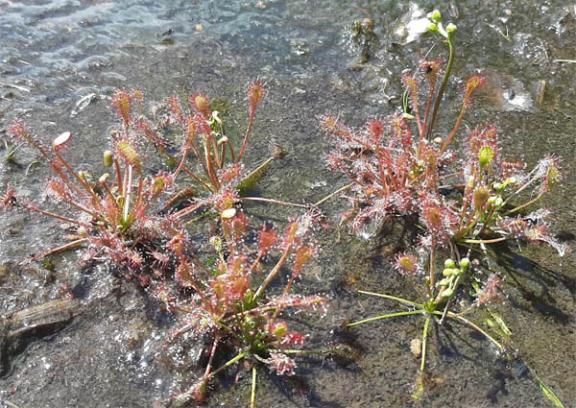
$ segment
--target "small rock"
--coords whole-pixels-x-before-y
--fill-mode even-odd
[[[7,277],[9,273],[9,269],[8,265],[4,264],[0,265],[0,283]]]
[[[413,355],[415,358],[419,358],[421,356],[422,350],[422,341],[418,338],[416,338],[411,340],[410,345],[410,350]]]

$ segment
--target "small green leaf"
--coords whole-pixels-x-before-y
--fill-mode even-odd
[[[537,375],[534,370],[530,370],[532,375],[539,386],[542,393],[552,404],[556,408],[566,408],[553,390],[553,389],[546,385]]]
[[[501,332],[501,335],[503,335],[503,337],[508,338],[512,335],[512,333],[505,323],[501,316],[498,314],[494,312],[490,312],[490,314],[492,318],[497,325]]]
[[[241,181],[237,187],[241,194],[253,189],[254,189],[266,171],[270,166],[273,160],[272,159],[268,159],[249,174]]]

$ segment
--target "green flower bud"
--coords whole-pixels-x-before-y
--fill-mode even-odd
[[[279,324],[274,328],[273,335],[276,337],[280,338],[284,336],[287,332],[287,327],[288,326]]]
[[[246,315],[244,319],[245,327],[249,329],[256,327],[256,323],[255,319],[251,316],[250,315]]]
[[[455,268],[445,268],[442,273],[443,275],[444,276],[449,277],[455,275],[457,275],[460,271],[459,269]]]
[[[494,184],[493,182],[493,186],[494,190],[499,191],[501,191],[503,188],[503,184],[499,182],[495,182]]]
[[[79,178],[86,182],[90,179],[90,174],[86,171],[79,171],[78,174]]]
[[[513,185],[517,184],[517,180],[516,177],[509,177],[504,181],[502,189],[504,190],[506,188],[511,185]]]
[[[478,154],[478,158],[481,168],[483,168],[489,164],[490,164],[494,157],[494,152],[491,147],[487,146],[483,146],[479,151]]]
[[[457,26],[455,24],[451,23],[449,23],[446,27],[446,31],[448,34],[452,34],[456,32],[457,30]]]
[[[456,268],[456,264],[455,264],[454,260],[450,259],[446,259],[444,263],[444,267],[447,268]]]
[[[460,261],[460,268],[464,271],[468,269],[470,265],[470,261],[469,258],[462,258]]]
[[[450,278],[443,278],[443,279],[437,282],[436,285],[436,286],[441,287],[445,287],[449,285],[451,280]]]
[[[112,152],[109,150],[107,150],[103,152],[103,163],[105,167],[109,167],[112,166],[114,157]]]
[[[441,12],[437,9],[435,9],[426,16],[431,20],[436,23],[438,23],[441,21],[442,15],[441,17]]]
[[[437,32],[439,31],[438,26],[436,23],[430,23],[427,27],[427,31],[433,33]]]
[[[473,196],[473,204],[475,209],[478,210],[482,209],[489,199],[490,197],[489,192],[487,188],[483,186],[480,186],[474,191]]]
[[[219,253],[222,251],[222,241],[220,237],[215,236],[211,238],[210,237],[210,242],[216,251]]]
[[[440,297],[443,298],[450,298],[454,293],[453,289],[452,289],[449,288],[444,290],[440,293]]]

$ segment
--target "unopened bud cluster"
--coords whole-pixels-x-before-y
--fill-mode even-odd
[[[449,23],[446,27],[443,26],[442,21],[442,16],[439,10],[435,10],[430,13],[426,16],[430,19],[430,23],[428,26],[428,31],[434,33],[438,33],[447,39],[451,39],[457,30],[457,26],[453,23]]]
[[[470,260],[467,258],[462,258],[457,266],[455,261],[451,259],[447,259],[444,263],[444,268],[442,272],[443,278],[436,285],[440,291],[436,301],[440,301],[449,299],[454,295],[456,287],[461,276],[464,275],[470,266]]]

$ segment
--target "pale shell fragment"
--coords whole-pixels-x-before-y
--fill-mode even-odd
[[[222,210],[221,217],[223,219],[229,219],[233,218],[236,214],[236,209],[234,208],[229,208],[223,211]]]
[[[71,137],[71,132],[67,131],[62,133],[53,140],[52,144],[54,149],[58,149],[64,146],[70,141]]]

